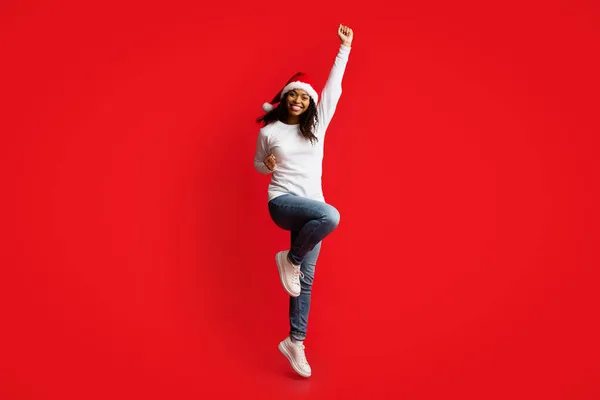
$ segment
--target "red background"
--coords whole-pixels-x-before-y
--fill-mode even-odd
[[[598,365],[598,188],[598,3],[594,1],[422,2],[417,5],[375,0],[361,3],[337,2],[149,2],[5,1],[0,5],[3,223],[6,237],[2,242],[0,390],[1,399],[233,398],[588,399],[600,397]],[[267,179],[252,167],[260,109],[298,69],[311,73],[322,88],[339,46],[336,30],[340,22],[352,26],[356,35],[343,83],[344,92],[326,139],[323,182],[326,199],[341,211],[341,225],[325,242],[317,268],[307,350],[314,374],[309,380],[298,379],[275,346],[288,333],[288,299],[278,281],[273,255],[288,245],[288,234],[271,223],[266,206]]]

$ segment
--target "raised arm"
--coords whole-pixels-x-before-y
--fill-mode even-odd
[[[353,30],[341,24],[338,28],[338,36],[341,40],[341,44],[331,69],[326,83],[322,91],[317,109],[319,119],[319,123],[324,127],[323,132],[326,129],[334,115],[336,107],[342,92],[342,81],[351,48],[351,44],[353,39]]]

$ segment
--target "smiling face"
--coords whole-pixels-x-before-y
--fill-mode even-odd
[[[287,99],[286,104],[289,117],[290,116],[299,116],[307,110],[310,104],[310,97],[307,92],[301,89],[292,89],[287,94]]]

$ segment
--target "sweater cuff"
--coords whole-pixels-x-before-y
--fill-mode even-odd
[[[261,173],[266,175],[271,173],[275,171],[271,171],[264,163],[259,161],[255,161],[254,164],[256,170]]]

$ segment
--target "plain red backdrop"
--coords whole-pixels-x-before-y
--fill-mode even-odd
[[[597,399],[600,395],[598,364],[598,191],[598,3],[593,1],[424,2],[372,2],[161,2],[4,1],[0,7],[3,223],[1,295],[0,399],[87,399],[216,398]],[[308,381],[296,377],[275,346],[288,332],[288,299],[278,281],[273,255],[288,245],[288,234],[271,223],[266,206],[267,179],[252,167],[261,104],[272,97],[295,71],[308,71],[322,88],[339,46],[336,30],[340,22],[352,26],[356,35],[343,83],[343,94],[326,139],[323,182],[326,199],[341,211],[341,225],[325,242],[317,267],[307,349],[314,373]]]

